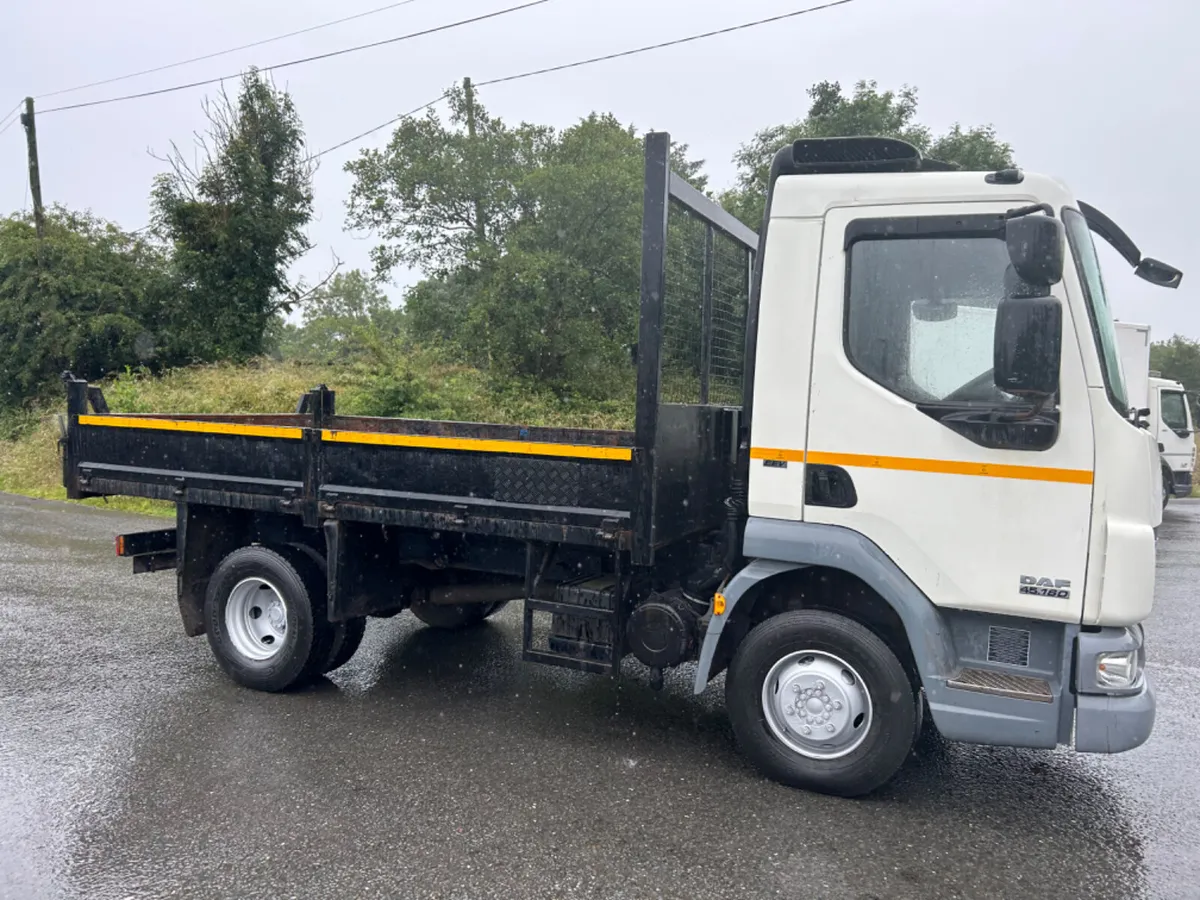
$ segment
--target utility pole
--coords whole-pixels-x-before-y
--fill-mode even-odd
[[[25,129],[27,138],[29,182],[33,203],[36,234],[40,242],[44,235],[44,214],[41,191],[36,134],[36,128],[33,97],[26,97],[25,102],[25,112],[21,114],[21,122]]]
[[[463,82],[466,106],[468,137],[469,141],[468,145],[473,153],[476,147],[475,95],[471,80],[468,76]],[[477,193],[474,199],[475,221],[475,230],[478,241],[481,247],[486,241],[486,231],[483,212],[483,201]],[[478,177],[484,173],[476,171],[471,174]]]

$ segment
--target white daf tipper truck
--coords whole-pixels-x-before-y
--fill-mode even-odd
[[[1159,377],[1159,373],[1150,371],[1151,332],[1148,325],[1117,321],[1115,326],[1129,401],[1136,411],[1137,418],[1157,442],[1160,454],[1161,478],[1158,486],[1164,508],[1171,497],[1186,497],[1191,495],[1196,458],[1196,449],[1192,416],[1184,385],[1179,382]]]
[[[1129,415],[1110,310],[1091,236],[1098,228],[1146,279],[1170,286],[1180,273],[1140,254],[1117,227],[1050,178],[1015,171],[951,172],[900,141],[868,138],[799,141],[775,156],[761,235],[747,228],[670,170],[670,137],[647,136],[635,430],[595,431],[340,416],[323,386],[305,395],[295,413],[270,416],[113,416],[98,389],[70,379],[63,479],[72,498],[123,493],[177,501],[177,528],[118,539],[136,572],[175,567],[185,630],[206,635],[220,666],[245,687],[280,692],[334,669],[354,655],[365,618],[409,610],[429,626],[452,629],[480,623],[512,597],[524,598],[522,655],[528,661],[617,676],[624,656],[636,657],[661,687],[663,670],[687,664],[697,694],[723,672],[726,705],[740,749],[765,774],[787,784],[852,797],[884,785],[905,761],[926,720],[951,741],[1111,753],[1142,745],[1155,723],[1142,626],[1154,598],[1157,447]]]

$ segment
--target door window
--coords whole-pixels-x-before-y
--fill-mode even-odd
[[[1004,274],[1010,262],[1004,240],[999,234],[985,237],[893,237],[857,240],[849,249],[845,342],[848,358],[859,371],[895,393],[915,403],[984,404],[991,406],[1018,402],[1016,398],[996,388],[993,379],[993,344],[997,308],[1004,295]]]
[[[1161,402],[1161,415],[1164,425],[1176,432],[1185,432],[1190,430],[1189,425],[1185,397],[1183,392],[1164,390],[1160,392]]]

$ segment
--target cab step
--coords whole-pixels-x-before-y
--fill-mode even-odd
[[[1044,679],[1017,674],[970,668],[964,668],[953,678],[946,683],[949,688],[987,694],[1015,699],[1049,703],[1053,702],[1054,698],[1050,683]]]

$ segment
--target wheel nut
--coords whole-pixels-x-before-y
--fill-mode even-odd
[[[831,723],[826,726],[826,730],[830,733],[833,733],[835,730],[835,726]]]
[[[811,728],[806,725],[801,728],[801,733],[808,736],[811,732]]]
[[[834,701],[832,705],[834,710],[840,710],[842,707],[842,703],[839,701]]]
[[[790,707],[786,709],[786,715],[790,717],[794,716],[795,714],[795,709]]]
[[[796,693],[800,693],[802,689],[800,685],[796,684],[795,686],[794,684],[793,691]]]

